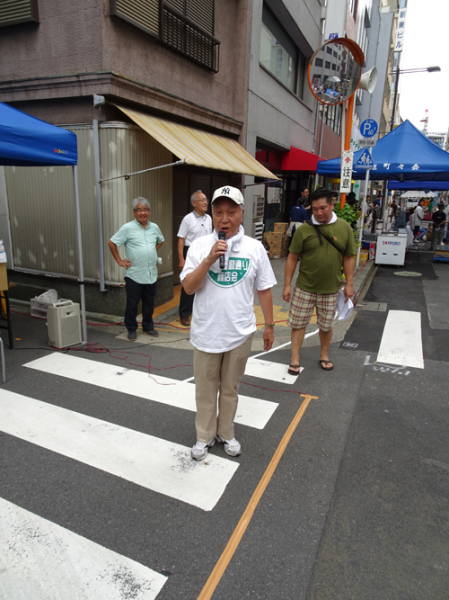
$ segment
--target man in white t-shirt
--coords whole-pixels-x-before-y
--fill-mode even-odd
[[[190,246],[194,240],[212,232],[212,221],[210,216],[206,213],[208,205],[208,200],[201,190],[196,190],[191,197],[191,201],[194,210],[183,218],[178,233],[178,248],[179,266],[182,270],[185,264],[185,260]],[[191,324],[189,320],[192,313],[194,295],[188,295],[182,287],[180,299],[179,313],[181,324],[188,327]]]
[[[414,241],[421,241],[421,239],[425,234],[427,230],[421,230],[421,225],[424,218],[424,209],[423,209],[425,201],[424,199],[420,199],[414,213],[413,217],[414,229],[413,234],[414,232]]]
[[[273,309],[271,288],[277,283],[265,250],[259,241],[244,235],[242,224],[244,199],[240,191],[232,186],[225,186],[215,191],[212,200],[213,233],[197,239],[191,244],[181,276],[182,285],[188,294],[195,294],[191,328],[191,342],[194,347],[194,371],[197,409],[196,422],[197,441],[191,452],[192,458],[203,461],[209,449],[217,441],[224,444],[225,452],[231,456],[241,455],[241,447],[234,435],[234,419],[238,403],[238,388],[250,353],[252,337],[257,328],[253,306],[255,286],[265,321],[263,337],[265,351],[271,349],[274,339]],[[218,232],[224,232],[225,239],[219,239]]]

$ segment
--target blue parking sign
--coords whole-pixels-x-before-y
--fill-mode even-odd
[[[368,138],[372,137],[376,134],[378,130],[378,126],[377,122],[373,119],[366,119],[361,123],[360,128],[360,132],[363,137],[367,137]]]

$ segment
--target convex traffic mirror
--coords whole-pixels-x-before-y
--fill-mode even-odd
[[[308,70],[308,81],[310,89],[319,102],[330,105],[343,103],[353,94],[359,85],[364,57],[360,47],[354,42],[346,38],[338,38],[327,42],[315,52],[309,63]]]

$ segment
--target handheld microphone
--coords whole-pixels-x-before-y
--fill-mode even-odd
[[[220,269],[224,270],[225,268],[225,255],[221,255],[219,261],[219,265]],[[225,240],[226,238],[226,234],[224,231],[220,231],[218,234],[218,239],[221,240]]]

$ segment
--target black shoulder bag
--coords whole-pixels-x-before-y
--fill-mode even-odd
[[[323,243],[323,238],[327,241],[343,255],[343,251],[336,245],[333,239],[327,236],[321,231],[320,232],[321,227],[316,225],[312,222],[312,218],[307,221],[307,224],[314,228],[317,234],[317,235],[321,246]]]

